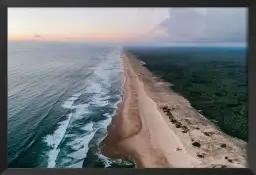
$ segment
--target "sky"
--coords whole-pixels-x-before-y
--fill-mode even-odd
[[[8,8],[8,40],[26,40],[49,41],[93,42],[125,43],[136,44],[164,44],[198,44],[205,45],[209,44],[236,45],[242,45],[246,44],[247,36],[247,8]]]

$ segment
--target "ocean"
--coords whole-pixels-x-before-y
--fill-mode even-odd
[[[134,168],[134,163],[121,160],[112,160],[101,154],[99,144],[107,134],[107,128],[116,112],[117,104],[121,102],[122,88],[124,80],[122,60],[120,56],[122,47],[98,45],[91,45],[83,43],[25,42],[8,42],[8,168],[121,168]],[[188,99],[194,108],[200,110],[203,115],[213,122],[224,132],[234,137],[247,141],[248,137],[248,109],[246,48],[232,48],[226,47],[222,48],[178,47],[152,48],[135,48],[127,49],[144,62],[151,72],[176,86],[170,88]]]
[[[79,43],[27,42],[8,42],[8,168],[65,168],[108,167],[114,162],[101,154],[98,146],[100,141],[107,135],[107,127],[115,113],[118,104],[121,100],[122,87],[123,83],[123,67],[119,47],[105,46],[98,46]],[[123,163],[129,165],[128,161]]]

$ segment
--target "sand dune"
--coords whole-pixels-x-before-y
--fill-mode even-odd
[[[124,87],[124,92],[123,101],[119,106],[118,115],[114,117],[108,128],[108,134],[101,144],[102,152],[107,156],[113,159],[121,158],[133,160],[136,164],[137,168],[194,168],[206,167],[213,168],[230,167],[240,168],[247,167],[246,156],[246,143],[240,140],[231,137],[218,130],[216,126],[209,121],[196,110],[191,107],[189,101],[167,88],[164,82],[160,79],[154,77],[143,65],[146,63],[142,63],[129,53],[122,53],[122,57],[124,64],[124,70],[126,79]]]

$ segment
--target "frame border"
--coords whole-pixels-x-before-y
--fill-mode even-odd
[[[255,48],[256,44],[256,26],[255,19],[253,22],[253,15],[256,16],[256,4],[254,0],[250,5],[249,7],[248,20],[248,33],[247,37],[248,45],[248,59],[247,57],[248,65],[248,115],[249,113],[248,120],[249,138],[247,151],[248,157],[248,164],[251,170],[255,173],[256,173],[256,167],[254,163],[256,162],[256,157],[252,155],[256,155],[256,149],[255,151],[256,145],[256,138],[254,134],[256,131],[254,124],[256,123],[256,118],[254,117],[256,113],[256,109],[253,104],[256,104],[256,90],[255,92],[256,86],[256,82],[254,77],[253,76],[256,72],[255,73],[256,60],[253,58],[256,58],[256,52]]]
[[[252,19],[253,13],[255,17],[256,9],[256,2],[247,0],[246,1],[220,0],[205,1],[205,0],[186,0],[173,1],[157,0],[149,0],[143,3],[143,1],[129,0],[120,1],[110,0],[106,1],[102,0],[90,0],[92,1],[74,0],[70,1],[66,0],[57,0],[53,1],[49,0],[40,1],[30,0],[6,0],[5,4],[0,5],[1,18],[0,22],[2,27],[0,28],[1,32],[1,57],[2,57],[0,66],[2,83],[1,84],[1,100],[0,102],[2,110],[1,109],[0,128],[1,141],[0,148],[0,173],[4,172],[3,174],[9,175],[16,174],[48,174],[46,175],[55,174],[86,174],[84,173],[93,174],[122,174],[120,173],[128,174],[132,173],[147,174],[157,174],[155,173],[168,174],[170,173],[183,175],[188,174],[210,174],[226,174],[224,175],[233,174],[242,174],[244,175],[256,173],[256,166],[253,165],[256,161],[255,153],[256,143],[256,137],[252,135],[256,130],[254,126],[256,119],[253,117],[256,112],[256,108],[253,108],[253,104],[256,103],[256,82],[253,77],[253,67],[256,67],[256,60],[252,58],[256,56],[256,52],[253,46],[256,46],[256,40],[255,35],[256,28],[255,23]],[[183,169],[143,169],[145,170],[137,169],[11,169],[7,169],[7,100],[7,47],[8,43],[7,36],[8,29],[7,20],[7,7],[249,7],[248,10],[248,47],[247,61],[248,67],[248,105],[249,121],[248,125],[249,129],[248,156],[248,161],[249,169],[193,169],[189,168]]]
[[[1,18],[0,22],[2,27],[0,29],[0,41],[1,45],[0,49],[1,55],[1,62],[0,66],[1,74],[0,80],[1,78],[0,104],[1,108],[0,119],[0,133],[1,137],[0,152],[0,173],[7,168],[8,164],[7,163],[7,92],[7,42],[7,27],[4,26],[7,26],[7,11],[6,7],[1,4],[0,7]]]
[[[32,0],[25,0],[21,1],[17,0],[6,0],[8,8],[9,7],[244,7],[249,6],[250,2],[250,0],[211,0],[206,1],[204,0],[193,0],[193,2],[189,0],[170,1],[166,0],[150,0],[146,1],[142,0],[141,1],[129,0],[118,1],[116,0],[89,0],[91,1],[74,0],[70,1],[66,0],[54,0],[56,1],[48,0],[42,0],[44,1],[36,0],[38,1]]]

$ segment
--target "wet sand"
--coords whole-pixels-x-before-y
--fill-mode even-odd
[[[163,82],[160,78],[156,77],[143,66],[145,64],[137,59],[129,53],[123,52],[121,56],[124,63],[124,69],[125,79],[123,100],[118,107],[118,112],[108,127],[108,134],[101,144],[101,149],[103,154],[113,159],[121,158],[134,161],[137,168],[189,168],[193,167],[198,168],[233,168],[240,168],[247,167],[246,156],[246,143],[240,140],[233,138],[218,130],[216,126],[199,113],[198,111],[191,107],[189,101],[171,90],[167,87],[168,83]]]

